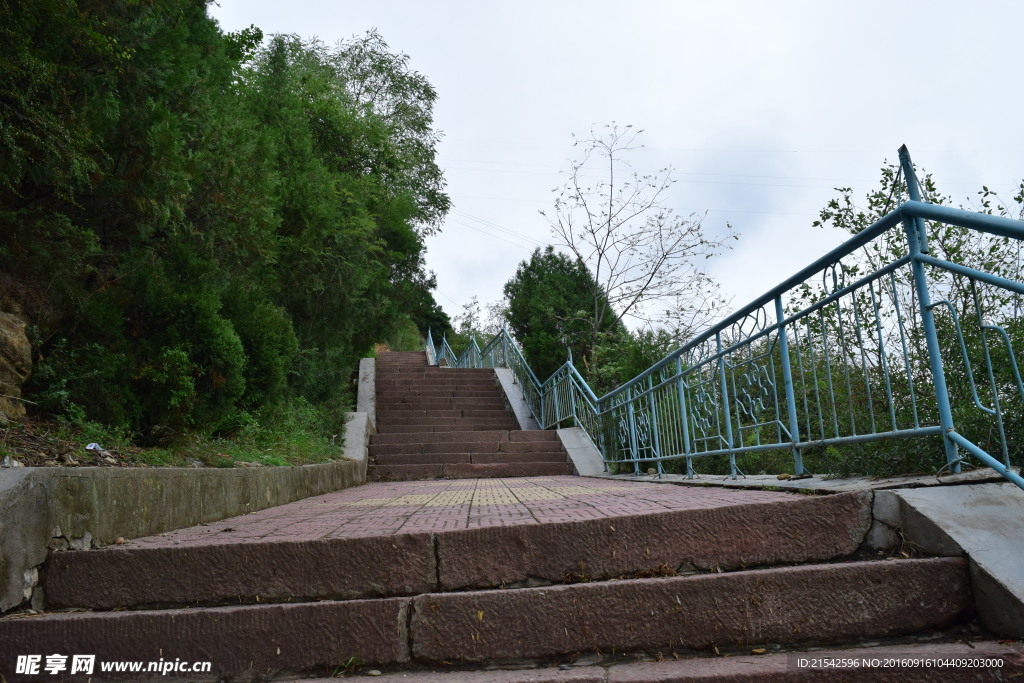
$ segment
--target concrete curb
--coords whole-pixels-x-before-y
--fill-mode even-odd
[[[366,413],[373,428],[376,429],[376,388],[375,384],[376,370],[374,358],[362,358],[359,364],[357,399],[356,412]]]
[[[582,476],[598,476],[605,473],[605,468],[600,453],[584,430],[578,427],[557,429],[556,432],[576,469],[577,473]]]
[[[377,433],[374,424],[367,413],[363,412],[346,413],[344,457],[358,464],[358,469],[362,481],[366,482],[369,454],[369,445],[370,435]]]
[[[45,561],[49,546],[85,549],[114,543],[118,537],[135,538],[218,520],[365,483],[365,463],[346,461],[327,464],[273,468],[180,469],[176,468],[27,468],[0,474],[0,612],[11,609],[31,599],[38,579],[38,566]]]
[[[734,480],[725,475],[698,474],[692,480],[681,474],[619,474],[603,473],[596,475],[611,479],[691,486],[716,486],[724,488],[765,488],[803,490],[824,493],[836,493],[869,489],[880,490],[940,486],[944,487],[983,483],[999,483],[1007,481],[997,472],[987,467],[958,474],[939,477],[932,475],[914,475],[879,478],[864,476],[853,476],[846,478],[835,478],[827,476],[816,476],[806,479],[780,479],[775,475],[747,475]]]
[[[352,460],[292,467],[240,468],[60,468],[56,467],[0,469],[0,614],[30,601],[37,606],[43,603],[42,591],[38,591],[39,569],[50,547],[83,549],[112,544],[120,537],[131,539],[223,519],[362,484],[366,481],[368,439],[374,428],[366,413],[350,413],[347,418],[344,454]]]
[[[494,371],[497,376],[500,386],[504,392],[511,408],[522,430],[536,430],[540,429],[530,410],[529,406],[511,370],[506,368],[495,368]]]
[[[875,492],[872,539],[877,545],[909,542],[928,553],[939,555],[965,555],[969,560],[975,608],[984,627],[1004,637],[1024,637],[1024,559],[1024,497],[1012,483],[909,489]]]

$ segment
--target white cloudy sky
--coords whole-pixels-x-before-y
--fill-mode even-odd
[[[209,10],[227,32],[255,24],[266,33],[293,33],[330,43],[377,28],[393,49],[410,55],[412,67],[427,76],[439,94],[434,121],[444,135],[438,155],[454,205],[441,233],[428,241],[428,267],[438,274],[437,300],[453,316],[475,294],[484,303],[500,298],[503,285],[535,247],[553,241],[538,210],[551,207],[552,192],[573,153],[571,135],[613,121],[643,128],[646,149],[632,161],[642,171],[672,164],[678,181],[669,203],[678,213],[707,212],[704,225],[714,231],[731,222],[742,239],[711,267],[737,308],[840,242],[843,236],[810,226],[837,186],[851,186],[860,197],[875,183],[880,166],[906,142],[916,163],[934,174],[942,191],[964,200],[984,185],[1008,192],[1024,175],[1021,105],[1023,3],[1016,0],[755,1],[583,0],[358,0],[221,0]]]

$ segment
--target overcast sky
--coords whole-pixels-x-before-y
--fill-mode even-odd
[[[678,180],[668,204],[678,213],[698,212],[711,232],[730,223],[742,238],[710,267],[737,308],[841,242],[843,235],[810,226],[838,186],[852,186],[858,199],[877,183],[880,168],[905,142],[917,164],[934,175],[942,192],[964,202],[983,185],[1009,193],[1024,175],[1021,102],[1023,1],[733,1],[519,0],[512,2],[417,0],[221,0],[209,10],[227,32],[255,24],[267,34],[292,33],[333,43],[376,27],[394,51],[406,53],[438,91],[434,125],[445,134],[438,153],[454,206],[440,234],[428,240],[427,266],[438,274],[437,301],[454,317],[474,294],[484,303],[500,299],[502,287],[533,249],[554,241],[539,210],[548,208],[574,153],[571,136],[614,121],[644,129],[645,149],[632,160],[641,171],[672,164]]]

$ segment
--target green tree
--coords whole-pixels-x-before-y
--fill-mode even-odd
[[[508,302],[506,317],[510,331],[521,344],[525,357],[539,378],[545,379],[567,360],[567,351],[571,350],[576,363],[586,368],[593,354],[595,328],[599,336],[622,328],[607,301],[602,302],[599,319],[595,319],[593,311],[593,293],[598,287],[588,269],[581,262],[554,250],[553,245],[543,249],[536,249],[528,261],[521,262],[514,277],[504,285],[504,294]]]
[[[439,134],[432,130],[433,88],[375,34],[328,49],[319,42],[278,35],[262,46],[258,28],[224,36],[201,0],[0,2],[4,15],[0,53],[0,237],[0,296],[16,303],[38,330],[34,394],[45,410],[80,414],[160,440],[187,431],[218,432],[302,394],[313,402],[343,402],[355,360],[399,329],[447,321],[430,294],[435,279],[424,270],[423,242],[449,207],[433,151]]]
[[[393,52],[376,29],[372,29],[363,36],[342,41],[328,59],[359,112],[380,122],[386,131],[387,153],[375,155],[377,165],[388,164],[393,193],[411,198],[413,202],[412,221],[422,235],[435,234],[451,204],[444,190],[445,182],[441,171],[436,163],[436,146],[442,135],[433,128],[433,105],[438,95],[424,76],[409,67],[409,55]]]
[[[930,265],[925,270],[933,303],[933,312],[956,429],[998,457],[1005,447],[1012,454],[1024,444],[1024,398],[1019,391],[1009,350],[1024,348],[1024,296]],[[858,319],[875,328],[874,297],[879,306],[879,334],[872,329],[864,334],[864,343],[846,352],[834,347],[833,360],[844,362],[832,370],[834,376],[848,369],[854,379],[852,394],[837,412],[862,428],[874,419],[886,423],[891,407],[901,428],[910,428],[916,423],[915,406],[923,423],[939,423],[928,356],[911,269],[903,266],[875,284],[876,293],[863,289],[828,308],[829,316],[815,323],[814,334],[821,338],[838,338],[838,323],[853,331]],[[951,225],[927,222],[929,255],[1017,281],[1024,263],[1021,242]],[[900,168],[887,164],[881,169],[880,182],[859,205],[848,188],[837,188],[841,196],[829,202],[814,225],[838,227],[855,235],[907,198]],[[879,474],[937,469],[934,441],[902,440],[890,443],[843,447],[842,458],[831,463],[828,469]],[[840,283],[849,283],[907,254],[906,233],[897,226],[843,261],[835,271]],[[1020,184],[1008,202],[984,186],[963,208],[1020,219],[1024,202],[1024,186]],[[933,204],[956,205],[952,198],[940,193],[932,176],[920,170],[922,192]],[[793,307],[805,306],[825,293],[819,286],[805,285]],[[903,365],[900,329],[904,328],[910,371]],[[992,411],[998,401],[1003,424],[976,404],[975,388],[980,405]],[[871,389],[873,409],[869,409],[865,394]],[[889,357],[889,367],[883,367],[883,348]],[[888,401],[886,384],[891,384],[892,404]]]

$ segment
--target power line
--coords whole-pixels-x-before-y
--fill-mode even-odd
[[[502,226],[491,221],[481,218],[458,209],[454,209],[453,212],[480,223],[494,228],[511,235],[534,243],[543,247],[544,243],[524,234]]]
[[[476,231],[507,243],[516,246],[525,250],[530,251],[530,247],[517,243],[494,234],[482,229],[461,221],[450,218],[446,219],[448,221]]]
[[[457,306],[459,305],[456,301],[436,287],[435,290],[436,291],[453,304]]]

